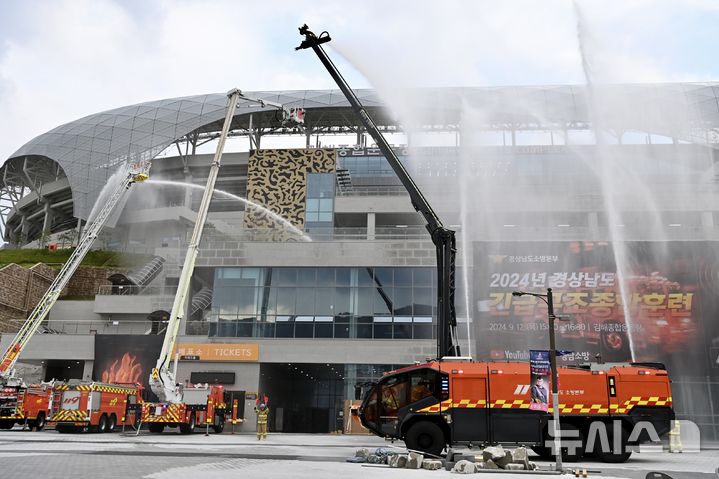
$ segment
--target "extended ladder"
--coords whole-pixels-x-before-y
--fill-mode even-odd
[[[136,182],[142,182],[148,178],[147,171],[150,165],[144,161],[140,163],[129,163],[124,166],[125,174],[122,180],[110,194],[108,200],[86,228],[78,245],[51,284],[46,292],[18,332],[0,361],[0,385],[20,385],[23,380],[14,376],[14,366],[19,355],[26,346],[59,297],[61,293],[84,258],[115,208],[131,185]]]

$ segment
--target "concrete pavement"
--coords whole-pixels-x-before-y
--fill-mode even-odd
[[[173,479],[226,479],[254,477],[292,479],[341,477],[345,479],[458,477],[449,471],[401,470],[381,466],[345,463],[345,458],[352,456],[358,448],[395,447],[400,451],[405,451],[402,442],[392,444],[373,436],[353,436],[306,434],[270,434],[268,441],[259,441],[251,434],[222,435],[198,433],[186,435],[170,432],[158,435],[142,431],[139,436],[129,433],[99,434],[59,434],[54,431],[31,432],[16,430],[0,432],[0,467],[3,477],[29,477],[56,478],[75,477]],[[676,479],[718,479],[714,472],[719,465],[719,455],[715,449],[689,454],[670,454],[662,452],[635,453],[626,464],[607,464],[589,461],[566,466],[602,471],[589,477],[642,479],[650,471],[666,472]],[[500,473],[483,473],[483,477],[515,477]],[[558,477],[532,475],[538,479]]]

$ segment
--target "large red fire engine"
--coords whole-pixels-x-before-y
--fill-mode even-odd
[[[296,112],[291,113],[281,105],[263,100],[249,98],[236,88],[228,92],[228,103],[224,123],[208,178],[184,261],[158,361],[152,371],[149,380],[150,387],[160,400],[155,403],[144,403],[143,408],[142,421],[148,423],[151,432],[161,433],[166,426],[175,427],[179,426],[182,433],[192,433],[198,423],[212,428],[217,432],[221,432],[232,408],[227,405],[224,388],[218,385],[199,385],[183,387],[176,382],[178,356],[175,354],[175,367],[170,371],[170,365],[174,352],[179,328],[185,313],[185,306],[206,219],[209,212],[209,207],[218,174],[225,143],[238,101],[241,99],[265,106],[269,105],[281,110],[286,119],[300,121],[303,117]]]
[[[147,423],[150,431],[154,433],[162,433],[165,427],[179,427],[181,433],[188,434],[194,432],[196,426],[202,426],[211,427],[217,433],[222,433],[226,419],[237,420],[232,414],[232,410],[229,406],[223,386],[203,384],[185,387],[182,393],[183,401],[179,403],[166,402],[158,403],[142,403],[142,423]]]
[[[116,186],[96,216],[86,227],[80,241],[68,260],[60,270],[50,286],[21,327],[0,359],[0,429],[10,429],[17,423],[22,423],[41,430],[54,407],[61,407],[55,402],[51,384],[27,385],[23,378],[16,375],[15,367],[20,355],[46,317],[77,269],[116,206],[120,203],[129,187],[134,183],[145,181],[150,163],[132,163],[122,167],[126,175]]]
[[[552,401],[547,389],[548,410],[544,411],[532,402],[530,368],[528,363],[436,361],[400,369],[386,375],[368,393],[359,411],[363,425],[377,435],[405,440],[408,448],[429,452],[438,456],[447,444],[492,444],[497,443],[530,445],[542,456],[551,456],[548,422],[552,419]],[[563,448],[563,458],[568,461],[581,459],[585,452],[595,453],[600,459],[609,462],[625,461],[631,454],[631,446],[656,438],[668,432],[673,418],[671,390],[667,373],[660,364],[593,364],[589,367],[559,368],[559,402],[562,434],[571,431],[572,439],[577,447]],[[608,439],[609,451],[600,447],[603,433]],[[613,435],[620,431],[621,440],[615,442]]]
[[[89,382],[57,384],[53,390],[53,410],[48,423],[54,425],[57,431],[63,433],[84,431],[111,432],[119,425],[135,425],[139,423],[141,396],[142,387],[136,384],[109,384],[97,382]]]
[[[492,363],[463,361],[456,340],[456,313],[454,308],[456,243],[454,231],[445,228],[359,100],[321,46],[332,39],[326,31],[317,36],[305,25],[298,30],[305,38],[297,49],[312,49],[333,78],[362,123],[409,194],[413,206],[425,219],[427,229],[436,248],[437,278],[437,361],[405,368],[386,375],[369,392],[359,410],[363,425],[379,436],[404,439],[408,447],[438,455],[448,443],[514,443],[533,445],[542,456],[552,452],[546,447],[548,415],[548,389],[532,398],[533,388],[544,386],[531,383],[529,363]],[[671,394],[667,372],[661,364],[639,363],[635,364],[599,364],[583,367],[560,369],[558,385],[561,432],[575,432],[574,448],[563,448],[561,455],[571,459],[579,459],[599,430],[614,440],[597,448],[593,442],[590,450],[606,461],[625,461],[631,453],[625,446],[656,438],[668,431],[673,417]],[[639,423],[648,426],[635,435]],[[545,400],[544,405],[537,404],[537,398]]]
[[[24,424],[39,431],[43,429],[52,407],[52,384],[27,385],[7,386],[0,388],[0,429],[10,429],[16,424]]]

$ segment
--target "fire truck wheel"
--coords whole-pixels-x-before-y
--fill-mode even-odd
[[[541,446],[532,446],[531,449],[543,459],[547,459],[548,460],[553,458],[553,455],[550,448],[549,447]]]
[[[216,415],[214,426],[213,424],[213,429],[215,433],[219,434],[223,432],[225,424],[225,419],[223,415],[218,415],[217,417]]]
[[[186,424],[181,424],[180,427],[180,432],[183,434],[191,434],[193,433],[195,429],[196,421],[195,413],[193,411],[190,416],[189,422]]]
[[[583,459],[586,445],[586,441],[583,433],[575,426],[571,424],[561,423],[561,427],[563,434],[559,437],[562,437],[562,460],[565,462],[577,462]],[[553,447],[547,446],[534,446],[530,448],[543,459],[554,460],[555,456],[553,452]],[[550,435],[546,426],[543,435],[545,444],[552,444],[553,439]],[[564,431],[571,431],[577,431],[577,433],[572,432],[566,433],[569,438],[564,439]],[[566,442],[572,440],[572,447],[565,447]]]
[[[149,426],[149,431],[152,433],[158,433],[156,434],[162,433],[164,429],[164,425],[163,424],[155,423],[150,423]]]
[[[108,422],[107,431],[105,432],[112,432],[114,431],[117,424],[117,419],[115,414],[113,412],[110,417]]]
[[[586,445],[586,441],[583,432],[576,427],[570,424],[561,424],[562,431],[569,430],[577,430],[578,434],[572,433],[568,433],[569,441],[572,441],[572,447],[562,447],[562,460],[565,462],[577,462],[583,460]]]
[[[97,428],[97,432],[102,433],[104,433],[108,431],[108,419],[106,414],[102,414],[99,420],[99,422]]]
[[[435,456],[440,455],[445,446],[445,438],[442,429],[435,423],[428,421],[421,421],[412,425],[407,432],[405,439],[405,443],[408,449],[425,452]]]
[[[13,421],[9,421],[5,420],[7,421],[0,421],[0,430],[7,430],[11,429],[14,425],[14,423]]]
[[[45,413],[43,412],[39,412],[37,417],[34,423],[35,430],[37,431],[41,431],[45,426],[46,422]]]
[[[624,427],[622,427],[622,432],[621,447],[620,451],[614,451],[614,445],[613,432],[611,427],[607,427],[609,445],[612,450],[608,451],[602,451],[600,447],[595,448],[595,454],[601,461],[609,463],[622,463],[627,461],[633,452],[628,449],[627,443],[629,435],[629,431]]]

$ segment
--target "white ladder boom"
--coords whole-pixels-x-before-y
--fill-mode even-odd
[[[179,329],[184,313],[184,308],[199,250],[199,246],[218,174],[225,143],[241,91],[236,88],[228,92],[228,107],[218,144],[210,169],[207,182],[196,218],[192,236],[186,254],[162,347],[156,366],[151,373],[149,383],[152,390],[158,397],[161,402],[182,403],[182,391],[176,384],[176,373],[169,368]]]

